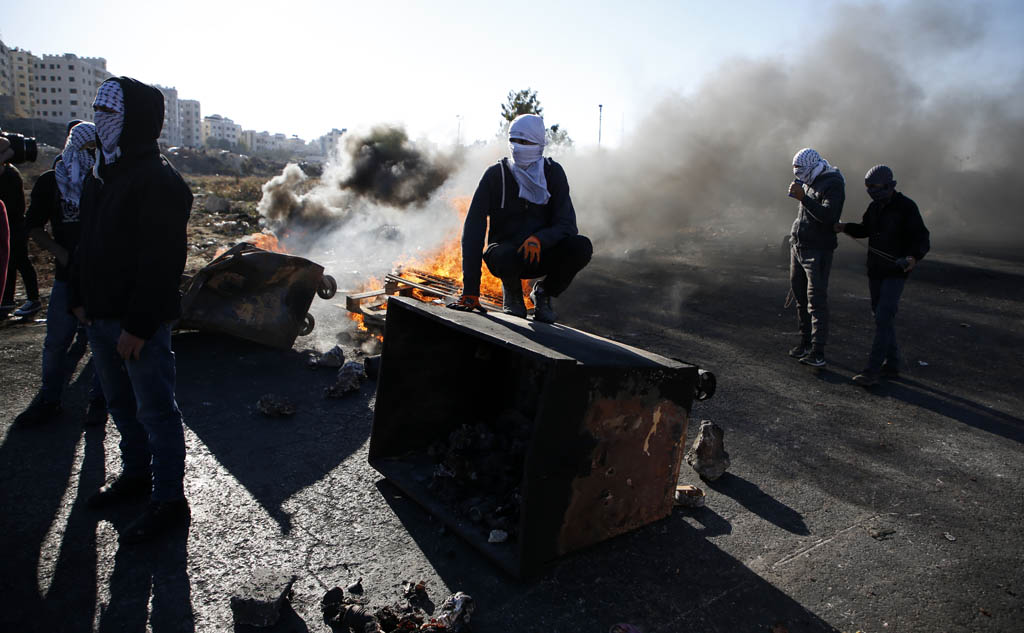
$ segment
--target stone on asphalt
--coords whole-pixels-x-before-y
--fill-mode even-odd
[[[270,569],[258,569],[253,572],[252,577],[238,589],[237,593],[231,597],[230,602],[234,620],[237,625],[248,625],[262,628],[272,626],[279,620],[284,603],[289,599],[292,586],[296,579],[295,575]]]
[[[720,427],[709,420],[703,420],[695,440],[690,450],[686,454],[686,461],[702,478],[708,481],[716,481],[730,466],[729,456],[724,447],[724,432]]]

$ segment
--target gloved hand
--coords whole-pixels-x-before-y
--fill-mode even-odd
[[[521,252],[525,261],[532,264],[540,262],[541,250],[541,244],[539,239],[535,236],[529,236],[516,251]]]
[[[479,301],[479,297],[475,295],[462,295],[457,301],[446,305],[446,307],[455,310],[467,312],[476,310],[483,314],[487,312],[481,305]]]
[[[896,261],[896,265],[904,272],[909,272],[913,269],[916,264],[916,259],[912,256],[907,256]]]

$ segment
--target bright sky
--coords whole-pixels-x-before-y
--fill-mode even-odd
[[[599,104],[603,104],[603,144],[614,145],[661,96],[692,91],[703,79],[734,57],[768,57],[794,62],[832,0],[809,3],[740,1],[726,4],[693,0],[599,3],[592,0],[524,2],[291,0],[287,2],[146,2],[138,0],[49,0],[45,12],[31,2],[12,2],[3,10],[0,37],[8,46],[31,50],[35,55],[68,53],[106,58],[110,72],[178,88],[179,98],[200,100],[203,115],[222,114],[248,129],[298,135],[309,141],[334,127],[354,129],[380,122],[403,123],[414,137],[426,136],[440,143],[491,138],[500,123],[499,109],[509,91],[528,87],[537,90],[548,125],[560,123],[580,147],[597,144]],[[1024,56],[1022,6],[1019,0],[990,0],[990,43],[966,63],[971,73],[998,73],[1018,68]],[[947,72],[938,72],[935,80],[949,80]]]

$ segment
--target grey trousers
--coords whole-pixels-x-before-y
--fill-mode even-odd
[[[798,248],[794,246],[791,250],[790,273],[790,281],[796,304],[799,329],[804,343],[810,343],[816,347],[824,347],[827,342],[829,314],[828,307],[828,283],[834,250]]]

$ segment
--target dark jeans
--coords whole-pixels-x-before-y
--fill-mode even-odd
[[[546,276],[542,285],[545,294],[556,297],[566,290],[577,273],[585,267],[591,259],[593,248],[589,239],[581,234],[567,237],[553,246],[542,250],[540,261],[532,264],[527,262],[517,250],[521,245],[517,243],[493,243],[488,245],[484,252],[483,257],[491,273],[500,279],[531,279]]]
[[[17,273],[21,274],[28,300],[39,301],[39,292],[36,272],[28,256],[27,241],[27,234],[22,228],[11,232],[10,241],[10,255],[7,273],[7,277],[2,299],[2,305],[13,305],[14,301],[16,277]]]
[[[67,281],[54,281],[47,308],[46,319],[46,334],[43,346],[42,361],[42,385],[40,391],[43,400],[49,403],[58,402],[73,367],[69,366],[67,354],[73,342],[79,327],[79,322],[68,310],[68,306],[70,290]],[[94,368],[92,380],[88,399],[92,400],[103,396],[98,373]]]
[[[828,282],[834,251],[791,247],[790,280],[797,307],[799,329],[804,343],[808,342],[817,347],[824,347],[828,337]]]
[[[876,329],[868,364],[868,371],[879,372],[884,362],[895,369],[899,369],[900,360],[898,346],[895,339],[895,333],[894,322],[898,307],[898,303],[906,282],[905,277],[869,278],[869,285],[872,310],[874,314]]]
[[[168,501],[184,498],[183,485],[185,450],[182,416],[175,400],[175,359],[171,347],[170,325],[164,324],[144,343],[139,360],[122,361],[116,349],[121,330],[120,320],[103,319],[94,321],[88,328],[89,340],[110,414],[121,436],[122,474],[132,476],[153,473],[153,501]]]

